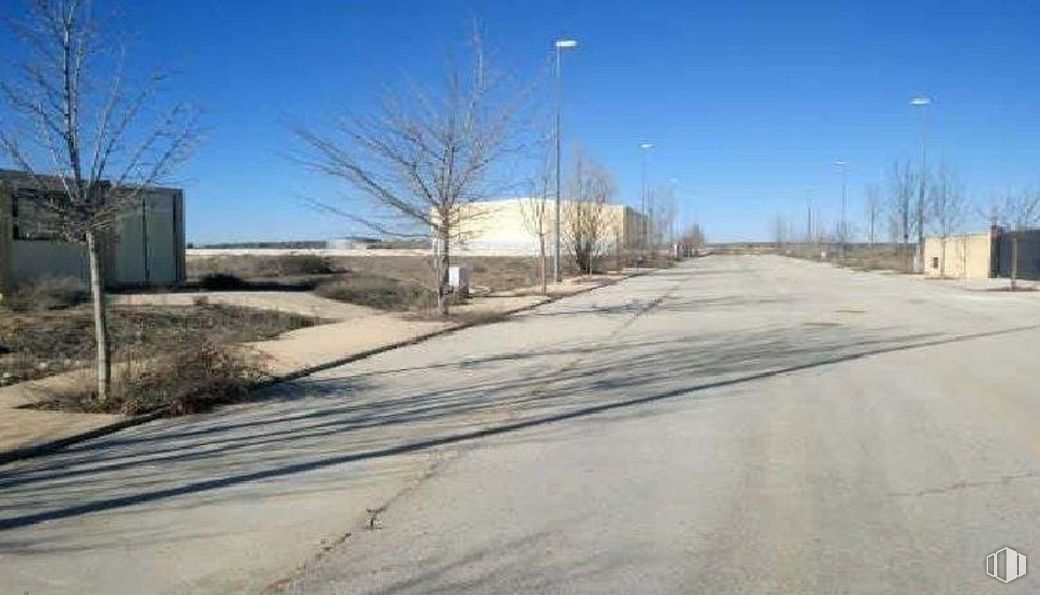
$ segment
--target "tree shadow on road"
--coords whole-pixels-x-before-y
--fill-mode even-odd
[[[269,401],[228,408],[210,415],[163,421],[77,446],[55,455],[4,469],[0,477],[0,532],[36,524],[300,474],[353,462],[423,451],[611,411],[636,413],[656,402],[681,398],[698,398],[719,387],[749,384],[774,376],[883,353],[972,339],[1036,326],[967,335],[922,332],[901,334],[893,330],[793,326],[743,332],[736,339],[732,333],[705,333],[649,342],[624,338],[595,345],[510,351],[440,366],[443,373],[431,380],[430,368],[394,368],[353,374],[348,367],[271,389]],[[538,324],[533,317],[514,324]]]
[[[564,317],[580,333],[565,344],[534,348],[504,347],[484,355],[460,357],[472,335],[459,333],[403,349],[360,366],[345,366],[265,390],[266,401],[229,407],[211,414],[157,422],[76,446],[51,456],[0,470],[0,532],[56,520],[252,484],[352,463],[423,451],[603,413],[643,414],[657,401],[706,397],[713,388],[745,385],[774,376],[898,350],[959,341],[991,334],[957,335],[947,332],[909,332],[895,326],[806,326],[792,322],[782,309],[791,296],[747,293],[700,294],[696,286],[655,300],[605,295],[606,305],[588,307],[587,300],[559,303],[557,307],[533,311],[482,331],[529,336],[547,332]],[[768,317],[775,326],[711,332],[694,329],[655,334],[621,332],[626,326],[651,310],[669,315],[652,324],[698,321],[705,313],[742,308],[756,313],[775,305]],[[618,316],[626,320],[614,336],[582,339],[582,317]],[[657,272],[657,278],[690,279],[693,270]],[[410,357],[425,362],[420,366],[408,365]],[[442,354],[431,363],[429,352]]]

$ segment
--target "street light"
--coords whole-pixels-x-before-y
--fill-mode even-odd
[[[648,255],[648,216],[646,212],[647,204],[647,191],[646,186],[647,164],[647,155],[649,150],[653,148],[653,143],[645,142],[640,144],[641,154],[641,209],[642,221],[641,240],[643,256]],[[637,269],[639,266],[639,259],[637,259]]]
[[[556,62],[556,69],[557,91],[555,136],[556,161],[555,208],[554,271],[554,281],[558,283],[562,281],[561,266],[561,166],[561,136],[562,102],[563,92],[561,62],[561,54],[563,50],[577,48],[577,40],[569,39],[561,39],[554,42]]]
[[[924,208],[927,179],[927,151],[928,117],[929,108],[932,102],[929,97],[921,96],[911,98],[910,105],[914,108],[920,110],[921,116],[921,172],[917,211],[917,226],[918,234],[917,257],[917,266],[923,270],[924,249]]]
[[[834,165],[838,167],[842,177],[842,191],[841,214],[840,234],[841,250],[841,257],[844,258],[846,253],[847,229],[847,183],[848,163],[845,161],[837,161]]]

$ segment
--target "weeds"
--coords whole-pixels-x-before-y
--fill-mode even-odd
[[[114,354],[115,362],[164,356],[182,345],[194,345],[202,339],[219,345],[270,339],[288,331],[313,325],[317,321],[301,315],[216,305],[201,304],[193,307],[115,307],[110,309],[110,322],[113,344],[120,346]],[[81,367],[91,360],[94,352],[92,321],[88,309],[77,308],[71,310],[10,315],[0,318],[0,347],[0,370],[0,384],[27,380]]]
[[[253,386],[266,375],[266,366],[258,357],[238,346],[223,345],[207,340],[200,342],[183,341],[161,356],[141,361],[125,362],[116,369],[112,392],[105,402],[98,400],[91,381],[78,383],[79,389],[59,392],[49,400],[39,403],[38,408],[97,413],[120,413],[126,415],[137,415],[163,409],[166,414],[173,416],[204,412],[218,405],[241,401],[248,397]]]

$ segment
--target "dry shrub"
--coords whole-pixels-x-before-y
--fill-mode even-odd
[[[110,329],[115,349],[113,359],[117,364],[163,357],[181,345],[193,345],[202,337],[217,344],[231,344],[272,339],[286,332],[314,325],[321,321],[297,314],[199,303],[193,307],[159,306],[111,307],[110,312]],[[89,365],[94,356],[93,326],[90,313],[85,307],[70,310],[0,315],[0,383],[9,383],[37,378]]]
[[[13,311],[42,311],[66,309],[88,302],[90,298],[90,292],[86,285],[78,279],[71,277],[53,277],[42,279],[19,287],[5,303]]]
[[[164,356],[136,365],[125,366],[118,375],[113,396],[105,408],[111,411],[117,410],[126,415],[142,414],[165,406],[169,415],[183,415],[206,411],[218,405],[244,400],[249,396],[251,388],[266,375],[266,367],[259,357],[238,346],[222,345],[204,340],[201,344],[182,347]]]
[[[315,290],[316,295],[338,301],[388,310],[400,311],[432,308],[436,303],[436,297],[434,292],[427,288],[417,284],[376,276],[361,276],[359,277],[349,277],[319,284]]]
[[[118,413],[126,415],[139,415],[161,410],[165,415],[176,416],[207,411],[218,405],[240,401],[248,398],[252,387],[267,376],[267,368],[264,361],[255,354],[237,346],[227,346],[204,340],[200,345],[180,345],[165,355],[146,360],[121,363],[114,370],[112,391],[108,400],[102,402],[97,399],[92,373],[82,370],[75,384],[42,397],[33,407],[43,409],[94,413]]]

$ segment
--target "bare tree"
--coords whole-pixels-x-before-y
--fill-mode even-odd
[[[678,212],[678,207],[674,188],[672,184],[660,186],[656,194],[655,206],[656,212],[656,236],[660,244],[667,244],[669,254],[674,255],[675,232],[674,227]]]
[[[656,230],[655,228],[657,219],[655,205],[657,188],[650,187],[646,189],[645,198],[646,218],[644,222],[646,236],[645,240],[649,253],[647,254],[648,258],[652,260],[656,258]]]
[[[97,16],[89,0],[30,0],[23,20],[14,22],[13,31],[24,47],[22,62],[7,70],[0,84],[0,96],[6,104],[12,120],[0,123],[0,147],[33,184],[32,209],[37,221],[63,240],[87,246],[96,346],[97,400],[106,401],[111,391],[111,369],[103,251],[110,240],[109,233],[122,214],[139,207],[146,188],[161,181],[192,152],[198,138],[198,110],[188,102],[162,106],[158,94],[168,77],[158,72],[137,85],[130,83],[123,70],[126,37],[106,26],[110,20]]]
[[[891,216],[891,221],[895,226],[895,234],[901,242],[901,248],[905,259],[909,261],[912,256],[910,248],[910,237],[914,234],[915,208],[913,200],[915,190],[918,186],[917,175],[909,160],[895,161],[890,172],[889,183]],[[910,263],[906,261],[905,265],[907,270],[911,269]]]
[[[318,205],[358,222],[384,235],[432,238],[438,309],[443,316],[448,313],[450,250],[452,242],[464,241],[483,213],[472,204],[492,196],[501,185],[493,181],[494,168],[517,150],[522,109],[528,94],[512,85],[509,78],[489,70],[479,35],[473,37],[471,62],[465,72],[451,66],[439,89],[424,89],[415,83],[403,98],[390,91],[383,97],[374,113],[368,116],[350,114],[325,133],[297,127],[296,134],[312,152],[302,160],[316,170],[346,182],[349,188],[391,219],[390,223],[378,215],[359,216],[323,202]]]
[[[1040,191],[1030,190],[1015,190],[1009,189],[1001,195],[991,200],[988,209],[987,215],[992,225],[1000,225],[1016,231],[1021,231],[1036,228],[1040,223]]]
[[[865,189],[866,203],[866,212],[868,232],[868,242],[873,246],[876,242],[876,233],[883,207],[881,195],[881,191],[878,185],[873,183],[867,185]]]
[[[553,206],[550,196],[554,189],[554,171],[550,152],[545,152],[546,158],[542,163],[537,175],[529,183],[530,189],[529,196],[521,200],[520,207],[524,225],[528,232],[536,237],[539,245],[539,270],[541,290],[543,294],[547,294],[547,242],[554,213]]]
[[[787,222],[783,214],[778,212],[775,216],[773,223],[773,235],[776,249],[779,253],[787,239],[787,231],[788,227]]]
[[[603,252],[607,223],[605,213],[605,207],[612,199],[615,193],[615,184],[609,173],[594,160],[579,152],[575,159],[575,173],[570,185],[569,192],[570,196],[564,210],[562,223],[563,235],[580,271],[590,275],[594,270],[596,260]]]
[[[945,277],[945,247],[947,238],[958,231],[963,222],[967,212],[967,200],[960,180],[951,167],[945,161],[940,164],[935,176],[935,180],[930,189],[928,208],[929,212],[928,218],[934,231],[940,238],[940,277]]]
[[[688,250],[694,250],[704,245],[706,241],[706,236],[700,223],[696,222],[688,227],[682,234],[680,240]]]

